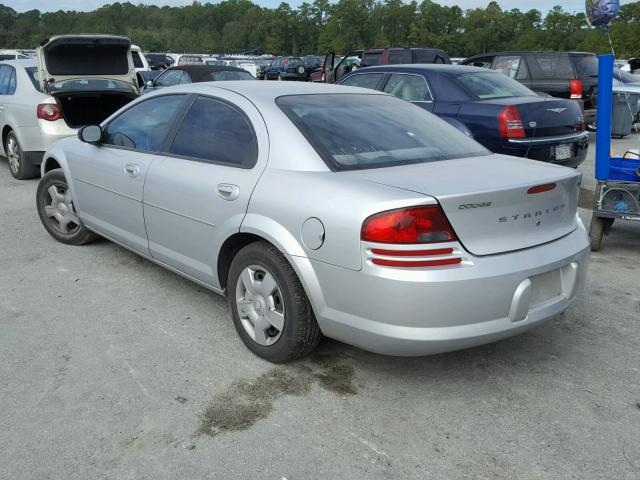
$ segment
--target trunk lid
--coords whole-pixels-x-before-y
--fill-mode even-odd
[[[76,81],[90,79],[108,81],[130,88],[137,92],[137,78],[131,52],[131,43],[130,38],[110,35],[62,35],[49,38],[43,41],[37,51],[38,70],[40,86],[43,92],[49,92],[59,90],[61,85],[68,85],[67,92],[74,88],[74,81],[79,90],[83,89],[82,83]]]
[[[519,111],[527,138],[536,137],[536,138],[570,134],[575,132],[578,124],[583,115],[579,104],[575,101],[548,97],[519,97],[491,100],[490,102],[502,106],[514,105]]]
[[[470,253],[481,256],[495,254],[528,248],[555,240],[572,232],[577,226],[577,209],[579,185],[582,174],[567,168],[504,155],[492,155],[396,167],[365,170],[341,173],[363,180],[424,194],[437,199],[461,242]],[[528,193],[529,188],[547,184],[555,184],[553,189],[539,193]]]

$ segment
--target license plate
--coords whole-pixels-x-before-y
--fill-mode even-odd
[[[560,268],[546,273],[530,277],[530,279],[532,286],[532,294],[530,304],[530,308],[535,308],[543,305],[553,300],[562,295],[561,273]]]
[[[555,158],[557,161],[569,159],[572,157],[572,146],[567,144],[562,144],[564,145],[556,145],[554,148],[555,152]]]

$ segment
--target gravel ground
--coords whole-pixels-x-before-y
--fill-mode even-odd
[[[78,248],[56,243],[41,227],[34,205],[37,181],[13,181],[4,161],[0,162],[0,313],[0,479],[76,479],[321,479],[640,479],[640,224],[616,223],[601,252],[593,255],[585,296],[564,314],[525,335],[470,350],[424,358],[392,358],[375,355],[328,340],[311,359],[289,366],[273,366],[248,353],[236,334],[223,299],[104,240]],[[582,169],[588,173],[593,165],[592,157]],[[594,185],[585,178],[585,189]],[[580,211],[588,222],[589,211]]]

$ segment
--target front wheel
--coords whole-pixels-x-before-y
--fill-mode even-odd
[[[235,326],[245,345],[255,354],[273,363],[284,363],[298,359],[308,355],[315,349],[322,336],[306,294],[292,266],[276,248],[266,242],[255,242],[241,249],[233,259],[228,276],[227,289],[227,297]]]
[[[77,215],[70,190],[62,169],[56,169],[44,174],[38,186],[36,195],[37,209],[39,216],[44,227],[51,236],[63,244],[80,245],[96,239],[96,235],[85,227]]]

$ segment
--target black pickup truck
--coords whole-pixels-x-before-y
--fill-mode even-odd
[[[461,64],[497,70],[527,86],[533,91],[545,93],[554,97],[578,100],[583,109],[587,129],[594,130],[595,126],[598,74],[598,60],[596,54],[581,52],[546,52],[512,51],[477,55],[466,59]]]

